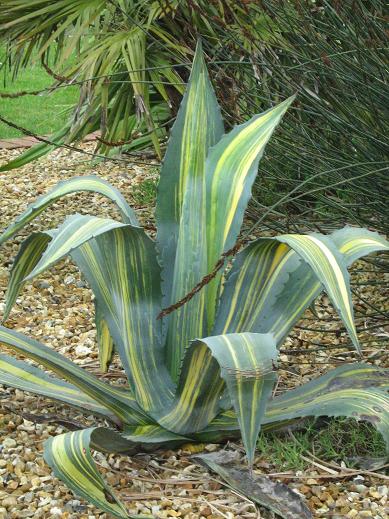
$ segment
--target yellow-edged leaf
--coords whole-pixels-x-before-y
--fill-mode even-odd
[[[16,331],[0,326],[0,343],[6,344],[9,348],[18,353],[30,358],[53,372],[59,377],[63,378],[78,388],[92,399],[107,408],[111,413],[119,418],[123,422],[130,424],[148,424],[152,421],[139,407],[130,391],[121,389],[105,383],[85,370],[50,348]]]
[[[137,226],[137,219],[133,211],[119,191],[104,180],[94,176],[85,176],[83,177],[75,177],[58,183],[52,190],[38,198],[36,201],[29,205],[25,211],[0,235],[0,245],[9,239],[28,223],[34,219],[53,203],[60,198],[65,195],[79,191],[87,191],[99,193],[113,200],[119,208],[122,214],[124,221]]]
[[[206,161],[207,201],[207,230],[208,272],[210,272],[222,254],[233,246],[238,236],[247,204],[251,195],[251,188],[257,173],[258,166],[266,145],[285,112],[294,100],[294,96],[276,106],[259,115],[255,116],[246,123],[236,127],[226,135],[211,149]],[[220,276],[219,274],[207,287],[208,295],[208,325],[213,326],[216,298]]]
[[[265,409],[276,379],[273,363],[278,355],[274,338],[269,334],[240,333],[208,337],[195,342],[189,347],[184,360],[176,399],[168,413],[158,420],[161,425],[178,433],[192,433],[203,429],[214,417],[220,409],[220,397],[226,387],[237,417],[249,464],[253,462],[255,447]]]
[[[100,404],[95,400],[84,393],[77,387],[62,380],[49,376],[42,370],[25,362],[17,360],[9,356],[0,354],[0,384],[8,386],[32,393],[42,395],[51,399],[66,403],[71,406],[76,407],[85,411],[103,416],[115,422],[115,416],[104,406]]]
[[[179,300],[197,284],[207,272],[206,199],[205,160],[209,148],[219,140],[223,132],[223,125],[218,104],[208,75],[200,43],[197,48],[189,83],[174,126],[162,168],[157,209],[158,234],[157,241],[162,264],[163,290],[167,306]],[[195,337],[201,337],[207,334],[206,311],[206,294],[203,290],[187,304],[181,307],[167,318],[167,362],[174,379],[177,379],[185,347]]]

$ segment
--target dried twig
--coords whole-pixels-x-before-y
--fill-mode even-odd
[[[205,286],[209,283],[215,278],[217,274],[224,265],[226,260],[230,257],[232,257],[239,251],[243,244],[243,241],[238,241],[234,246],[222,254],[220,258],[216,263],[213,269],[209,274],[205,275],[199,283],[188,293],[181,299],[177,302],[162,310],[157,317],[158,320],[171,313],[181,307],[192,299],[196,293],[197,293]]]

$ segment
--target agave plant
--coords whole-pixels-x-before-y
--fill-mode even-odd
[[[113,452],[130,452],[134,449],[177,445],[197,441],[217,441],[240,436],[246,449],[248,464],[252,464],[259,431],[303,416],[342,415],[371,421],[381,431],[389,447],[389,407],[387,371],[359,363],[342,366],[298,388],[273,398],[278,348],[305,310],[325,290],[341,317],[356,348],[360,350],[354,323],[347,267],[362,255],[389,248],[389,243],[374,232],[348,227],[329,235],[284,235],[273,238],[259,238],[248,245],[187,303],[159,319],[161,310],[181,299],[201,280],[237,239],[260,159],[271,134],[294,99],[290,98],[224,135],[222,119],[199,46],[195,57],[190,80],[172,132],[159,183],[156,216],[158,231],[154,242],[139,225],[135,214],[117,189],[95,176],[76,177],[58,184],[53,190],[37,199],[1,236],[1,243],[10,238],[60,197],[79,190],[99,192],[116,202],[124,221],[74,214],[55,230],[33,233],[22,244],[11,271],[4,318],[8,316],[23,283],[37,275],[68,254],[79,267],[94,294],[101,369],[107,370],[114,350],[118,353],[128,380],[128,387],[111,386],[50,348],[6,327],[0,327],[0,341],[15,353],[24,355],[55,374],[57,378],[34,366],[3,354],[0,358],[0,382],[63,402],[107,419],[112,427],[94,427],[62,434],[46,442],[44,454],[46,461],[74,492],[118,517],[128,517],[125,509],[99,475],[89,449]]]

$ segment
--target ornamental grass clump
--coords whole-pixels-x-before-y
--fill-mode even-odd
[[[56,378],[39,368],[6,355],[0,355],[0,382],[57,400],[107,419],[112,427],[97,426],[60,435],[45,442],[44,457],[57,475],[77,494],[117,517],[127,517],[127,512],[97,471],[90,449],[127,453],[143,447],[174,447],[187,442],[216,442],[241,436],[251,467],[260,427],[273,428],[284,422],[308,416],[344,416],[372,421],[389,444],[388,371],[360,363],[344,365],[300,387],[276,397],[271,396],[277,377],[277,351],[296,322],[324,289],[340,315],[356,349],[360,351],[354,320],[347,267],[355,260],[374,251],[389,249],[389,243],[374,232],[356,228],[345,228],[330,235],[284,235],[273,238],[259,238],[245,247],[188,301],[170,313],[160,312],[185,297],[213,268],[220,258],[235,245],[261,157],[269,138],[294,99],[290,98],[224,135],[223,121],[205,66],[202,51],[198,47],[190,79],[172,134],[161,171],[156,208],[157,234],[154,242],[140,226],[135,214],[118,191],[102,179],[92,176],[76,177],[58,184],[53,190],[37,199],[1,236],[0,242],[6,241],[60,197],[79,190],[99,192],[117,203],[123,221],[76,214],[69,217],[57,229],[32,233],[22,244],[11,271],[4,317],[5,321],[23,284],[69,254],[78,266],[95,296],[95,314],[101,369],[107,370],[114,352],[119,356],[129,384],[125,387],[109,385],[49,347],[5,327],[0,327],[0,341],[15,353],[24,355],[55,374]]]

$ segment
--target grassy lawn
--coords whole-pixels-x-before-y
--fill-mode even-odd
[[[0,98],[0,114],[14,123],[29,129],[41,135],[47,135],[60,129],[68,117],[69,110],[78,99],[78,86],[62,88],[51,94],[39,96],[25,96],[13,99]],[[2,69],[0,73],[0,92],[16,92],[24,90],[40,90],[51,85],[54,81],[41,66],[38,59],[37,62],[24,69],[20,70],[18,75],[14,81],[8,71],[6,77]],[[20,132],[0,122],[0,139],[11,138],[22,136]],[[4,61],[5,50],[0,47],[0,62]]]

